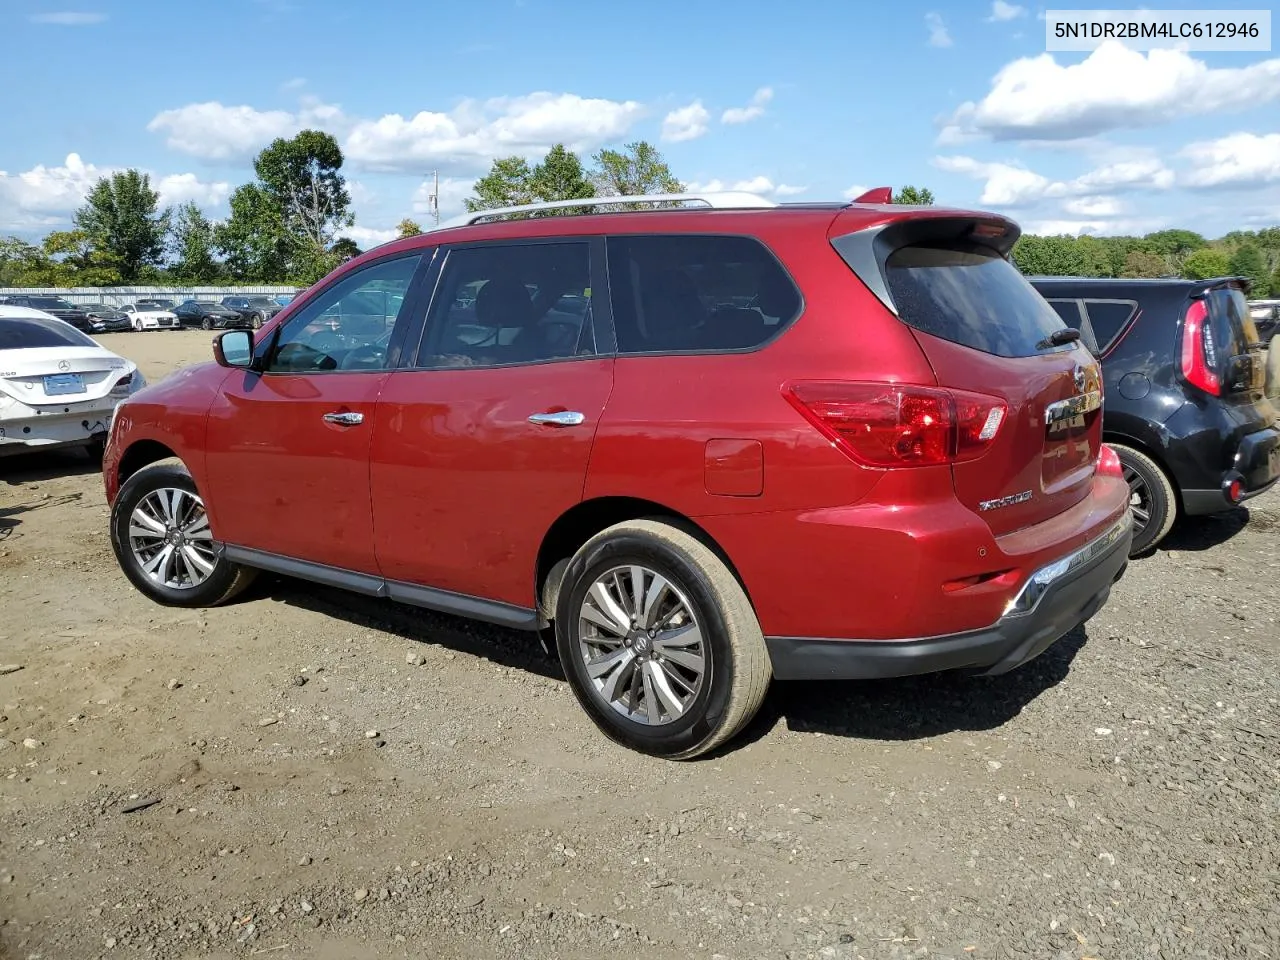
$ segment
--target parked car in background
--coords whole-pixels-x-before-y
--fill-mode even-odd
[[[1150,550],[1164,538],[1180,514],[1191,516],[1223,512],[1270,488],[1280,476],[1280,438],[1274,405],[1266,398],[1266,356],[1244,298],[1248,280],[1229,277],[1198,281],[1175,279],[1138,280],[1031,277],[1031,283],[1068,325],[1081,332],[1085,344],[1102,361],[1106,398],[1103,438],[1116,449],[1128,480],[1135,519],[1134,554]]]
[[[215,302],[207,301],[188,300],[178,305],[173,311],[182,326],[197,326],[206,330],[236,327],[252,327],[251,320],[238,311]]]
[[[1020,231],[999,215],[887,204],[887,188],[872,202],[780,206],[747,194],[695,196],[712,207],[483,222],[493,211],[468,215],[468,223],[394,242],[347,261],[261,331],[227,331],[215,339],[215,364],[190,367],[131,399],[115,422],[103,468],[113,546],[125,575],[147,596],[166,605],[205,606],[229,600],[262,568],[534,632],[552,625],[561,663],[579,702],[606,735],[639,750],[679,759],[703,754],[735,735],[759,708],[771,678],[874,678],[962,668],[998,675],[1032,659],[1100,608],[1127,564],[1132,514],[1119,460],[1103,445],[1099,365],[1006,258]]]
[[[1249,302],[1250,313],[1258,333],[1259,340],[1265,344],[1270,344],[1280,324],[1280,300],[1262,300]]]
[[[263,296],[246,297],[242,296],[227,296],[222,299],[222,305],[237,311],[244,319],[248,320],[250,328],[257,329],[283,309],[283,307],[270,298]]]
[[[35,295],[11,295],[0,299],[0,305],[5,305],[33,309],[55,317],[68,323],[78,330],[87,333],[92,331],[89,316],[84,309],[60,297]]]
[[[164,311],[172,311],[175,306],[175,301],[167,299],[143,298],[137,301],[137,306]]]
[[[89,318],[91,330],[95,333],[127,331],[133,329],[132,318],[121,309],[101,303],[89,303],[80,305]]]
[[[274,297],[275,302],[281,306],[281,307],[289,305],[296,296],[291,294],[281,294]]]
[[[94,456],[101,456],[115,405],[145,385],[142,375],[133,363],[107,350],[83,333],[54,316],[29,308],[0,304],[0,455],[59,446],[86,446]]]
[[[140,301],[135,304],[127,304],[120,309],[129,317],[132,329],[139,331],[165,329],[179,329],[179,322],[177,316],[171,311],[157,305],[152,301]]]

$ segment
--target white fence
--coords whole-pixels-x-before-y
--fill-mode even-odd
[[[54,288],[30,288],[0,287],[0,298],[17,295],[34,296],[57,296],[76,304],[101,303],[111,306],[121,306],[139,299],[157,298],[171,300],[176,304],[191,299],[219,301],[226,296],[265,296],[296,295],[302,288],[295,286],[273,285],[217,286],[194,285],[190,286],[133,286]]]

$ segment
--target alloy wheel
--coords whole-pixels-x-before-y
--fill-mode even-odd
[[[135,506],[129,518],[128,541],[134,559],[142,573],[156,584],[173,589],[191,589],[205,582],[214,571],[218,559],[205,509],[201,498],[186,490],[174,487],[162,487],[147,493]]]
[[[710,666],[709,650],[692,603],[675,584],[647,566],[634,564],[608,569],[592,583],[579,610],[578,646],[592,690],[600,702],[630,720],[650,726],[669,724],[681,718],[709,678]]]
[[[1152,510],[1152,499],[1151,492],[1146,482],[1134,468],[1128,465],[1123,465],[1123,476],[1129,487],[1130,493],[1130,504],[1134,519],[1134,539],[1137,540],[1149,522]]]

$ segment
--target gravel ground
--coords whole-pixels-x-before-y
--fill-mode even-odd
[[[0,958],[395,957],[595,958],[618,947],[641,957],[802,958],[1280,958],[1280,683],[1277,679],[1280,491],[1252,501],[1248,511],[1183,525],[1157,554],[1133,563],[1107,607],[1029,666],[1002,678],[936,677],[881,683],[777,684],[749,733],[713,758],[684,765],[651,760],[609,745],[578,709],[561,676],[527,636],[265,576],[239,603],[206,612],[155,607],[130,588],[111,557],[100,477],[75,453],[0,461]],[[104,337],[155,378],[207,353],[208,333]]]

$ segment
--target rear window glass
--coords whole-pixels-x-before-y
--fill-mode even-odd
[[[1117,338],[1135,312],[1137,304],[1131,301],[1108,301],[1088,300],[1085,305],[1093,335],[1101,350],[1106,350]]]
[[[647,235],[609,238],[607,252],[619,353],[704,352],[750,349],[767,342],[796,317],[801,307],[801,295],[776,259],[758,240],[740,236]]]
[[[884,275],[893,301],[903,322],[919,331],[997,356],[1020,357],[1060,349],[1072,349],[1070,344],[1058,348],[1037,346],[1051,334],[1064,326],[1061,319],[1014,266],[988,247],[965,247],[905,246],[888,256]]]
[[[1208,298],[1210,325],[1215,352],[1221,361],[1247,353],[1251,345],[1259,341],[1257,330],[1248,308],[1247,301],[1242,291],[1233,287],[1219,287],[1211,291]]]
[[[0,317],[0,350],[76,346],[97,346],[96,342],[63,321],[43,320],[36,318],[12,318]]]

